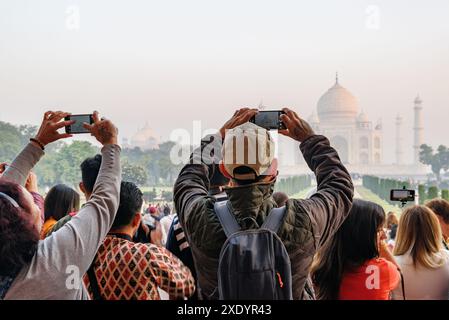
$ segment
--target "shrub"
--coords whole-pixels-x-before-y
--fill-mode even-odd
[[[438,188],[434,186],[430,186],[432,187],[429,187],[428,191],[427,200],[431,200],[437,198],[438,198]]]
[[[419,185],[418,188],[419,204],[422,205],[424,204],[427,199],[426,189],[424,185]]]

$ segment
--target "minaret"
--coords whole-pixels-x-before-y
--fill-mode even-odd
[[[414,151],[414,164],[418,164],[420,163],[419,158],[420,147],[423,143],[423,132],[422,109],[422,101],[420,97],[419,98],[419,94],[414,101],[414,114],[415,118],[414,125],[414,147],[413,145]]]
[[[404,163],[403,140],[402,135],[402,130],[403,120],[402,116],[398,114],[396,118],[396,164],[399,165],[405,164]]]

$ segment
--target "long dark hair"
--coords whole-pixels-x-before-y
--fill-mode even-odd
[[[73,189],[63,184],[59,184],[50,189],[45,199],[44,205],[45,221],[52,217],[56,220],[59,220],[71,212],[79,210],[80,200],[79,194]]]
[[[8,276],[17,272],[24,266],[30,262],[36,252],[39,239],[39,233],[34,224],[34,219],[30,205],[26,200],[23,189],[17,184],[0,180],[0,191],[14,199],[20,207],[16,208],[12,203],[3,197],[0,197],[0,276]]]
[[[347,218],[335,235],[321,250],[317,255],[312,272],[312,278],[317,290],[317,298],[323,300],[333,300],[338,299],[341,281],[344,272],[359,267],[369,260],[379,256],[378,240],[378,233],[385,221],[385,213],[382,207],[372,202],[356,199]]]

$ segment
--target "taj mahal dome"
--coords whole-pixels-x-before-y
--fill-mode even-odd
[[[395,154],[396,158],[394,163],[385,163],[383,157],[383,149],[384,145],[382,123],[379,119],[375,122],[371,121],[360,106],[358,100],[348,89],[341,85],[337,74],[334,84],[318,99],[315,111],[306,119],[317,134],[321,134],[327,137],[333,147],[337,150],[342,161],[350,172],[362,174],[374,174],[382,176],[418,176],[425,175],[427,170],[419,161],[419,148],[424,142],[423,138],[422,101],[419,96],[414,99],[414,128],[413,161],[408,163],[404,160],[404,147],[402,134],[403,119],[399,114],[395,119],[396,134],[395,139],[390,139],[388,143],[395,143]],[[294,150],[294,154],[290,154],[292,161],[280,164],[280,176],[286,176],[311,172],[300,153],[296,152],[297,148],[293,148],[287,140],[279,144],[279,159],[288,158],[287,154]]]
[[[364,112],[360,110],[358,102],[354,95],[340,84],[337,76],[335,84],[322,95],[317,104],[317,110],[309,117],[308,121],[316,133],[324,135],[330,139],[331,143],[339,152],[341,160],[346,164],[358,164],[365,165],[382,163],[382,125],[378,123],[374,125],[368,118]]]

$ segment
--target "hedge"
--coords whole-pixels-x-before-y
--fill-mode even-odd
[[[297,193],[302,191],[310,187],[312,183],[312,179],[310,175],[301,175],[299,176],[295,176],[281,179],[276,183],[275,187],[275,191],[279,192],[283,192],[290,196]]]

